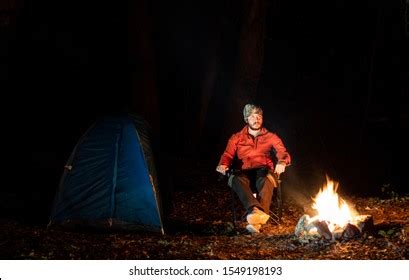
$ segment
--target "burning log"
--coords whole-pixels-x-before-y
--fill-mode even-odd
[[[371,215],[360,215],[355,217],[355,223],[357,227],[361,233],[368,232],[373,232],[374,228],[374,223],[373,219]]]
[[[334,230],[331,231],[326,221],[320,221],[309,217],[309,215],[303,215],[299,220],[296,226],[295,235],[300,239],[307,240],[313,239],[317,237],[321,237],[327,240],[339,240],[343,239],[346,240],[361,236],[362,233],[369,231],[373,229],[373,220],[371,216],[367,215],[361,215],[359,219],[353,223],[349,223],[342,227],[336,226]]]
[[[357,226],[356,226],[352,224],[348,223],[344,230],[342,235],[341,238],[346,239],[351,239],[360,236],[360,232],[361,233]]]
[[[331,240],[332,238],[332,234],[329,229],[328,226],[328,224],[324,221],[314,221],[313,224],[317,230],[317,231],[320,235],[321,236],[328,240]]]
[[[295,233],[295,235],[299,238],[312,237],[317,235],[323,237],[328,240],[332,239],[332,235],[330,231],[326,222],[325,221],[311,220],[310,216],[305,214],[299,220],[296,226]]]
[[[332,233],[333,237],[333,240],[337,240],[341,239],[344,232],[344,228],[338,227],[336,227]]]

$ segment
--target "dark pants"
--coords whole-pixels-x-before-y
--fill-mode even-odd
[[[264,168],[260,168],[258,169],[252,169],[239,171],[235,173],[231,183],[231,188],[235,191],[246,210],[250,213],[254,206],[258,208],[268,214],[270,207],[273,193],[275,185],[275,182],[273,182],[267,178],[268,170]],[[253,193],[257,193],[257,197],[254,197]]]

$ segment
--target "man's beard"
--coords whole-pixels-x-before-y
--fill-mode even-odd
[[[249,123],[250,124],[248,124],[251,129],[256,131],[261,129],[262,127],[262,123],[257,123],[253,124],[253,125]]]

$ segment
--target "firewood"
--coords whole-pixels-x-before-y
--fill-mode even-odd
[[[328,240],[332,239],[332,235],[330,231],[326,222],[324,221],[316,221],[315,220],[314,225],[317,229],[318,233],[323,237]]]
[[[295,235],[298,237],[302,236],[307,230],[307,224],[308,224],[310,219],[309,215],[304,214],[299,220],[296,226],[295,231]]]
[[[333,234],[332,232],[333,238],[334,240],[338,240],[341,239],[342,235],[344,231],[344,228],[338,227],[334,229]]]
[[[342,233],[342,238],[346,240],[361,236],[360,235],[360,231],[357,226],[353,225],[349,223],[348,223],[344,230],[343,235]]]
[[[355,223],[357,227],[361,233],[368,232],[372,232],[374,229],[374,224],[373,217],[370,215],[360,215],[355,218]]]

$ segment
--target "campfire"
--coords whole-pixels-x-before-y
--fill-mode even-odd
[[[359,215],[355,209],[340,197],[337,193],[338,183],[331,180],[327,177],[327,182],[314,198],[312,198],[313,202],[311,207],[315,215],[311,217],[307,214],[303,215],[298,222],[295,231],[295,235],[299,238],[305,240],[322,237],[328,240],[348,239],[359,236],[364,232],[372,230],[373,224],[373,218],[369,215]]]

